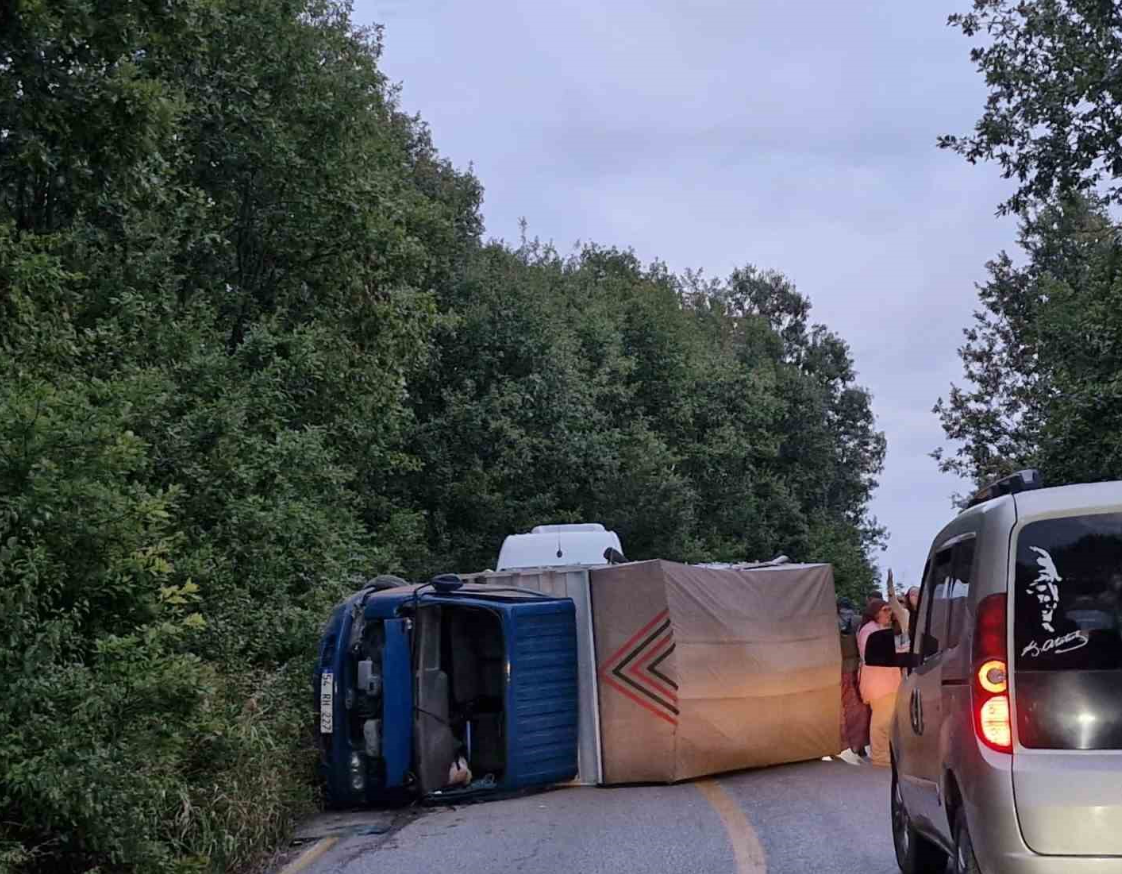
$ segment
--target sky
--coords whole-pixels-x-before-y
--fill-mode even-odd
[[[951,496],[969,485],[939,471],[928,453],[946,442],[932,405],[963,377],[957,351],[977,303],[975,284],[986,280],[985,263],[1004,249],[1014,252],[1015,220],[995,218],[996,205],[1012,190],[994,165],[974,165],[934,146],[938,134],[969,132],[984,107],[985,86],[969,59],[969,41],[946,24],[947,15],[969,5],[968,0],[915,3],[875,0],[859,4],[731,2],[724,0],[552,0],[548,3],[511,0],[355,0],[355,22],[385,26],[382,71],[401,86],[402,106],[427,121],[440,152],[460,168],[472,167],[485,188],[486,236],[517,242],[520,217],[528,221],[528,233],[567,251],[580,241],[630,248],[644,261],[661,259],[673,270],[698,269],[721,278],[745,263],[785,273],[813,303],[813,317],[847,340],[889,448],[871,510],[890,531],[889,547],[877,560],[904,585],[918,584],[930,542],[952,515]]]

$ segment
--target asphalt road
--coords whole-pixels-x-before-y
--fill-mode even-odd
[[[522,871],[543,874],[642,872],[646,874],[804,874],[891,874],[896,871],[888,820],[889,774],[871,766],[854,766],[836,760],[805,763],[727,775],[678,785],[607,788],[564,788],[502,801],[390,814],[374,812],[354,813],[320,834],[331,834],[290,859],[282,874],[487,874]]]

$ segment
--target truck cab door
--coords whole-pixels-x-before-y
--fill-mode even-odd
[[[511,788],[570,781],[578,774],[578,658],[575,608],[572,600],[566,599],[518,602],[504,608],[504,632],[506,653],[505,724],[507,769],[504,782]]]

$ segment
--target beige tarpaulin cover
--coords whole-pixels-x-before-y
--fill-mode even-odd
[[[709,569],[657,560],[592,569],[591,588],[598,671],[604,778],[606,783],[671,782],[719,772],[818,758],[840,751],[840,649],[832,568],[828,565],[795,565],[752,570]]]

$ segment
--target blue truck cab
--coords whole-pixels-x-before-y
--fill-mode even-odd
[[[363,588],[334,609],[322,636],[313,682],[321,768],[332,807],[388,802],[399,798],[485,790],[513,790],[571,780],[578,772],[578,686],[575,608],[572,600],[520,589],[465,584],[454,578],[437,578],[431,583],[385,589]],[[470,785],[447,790],[464,760],[473,776]]]

